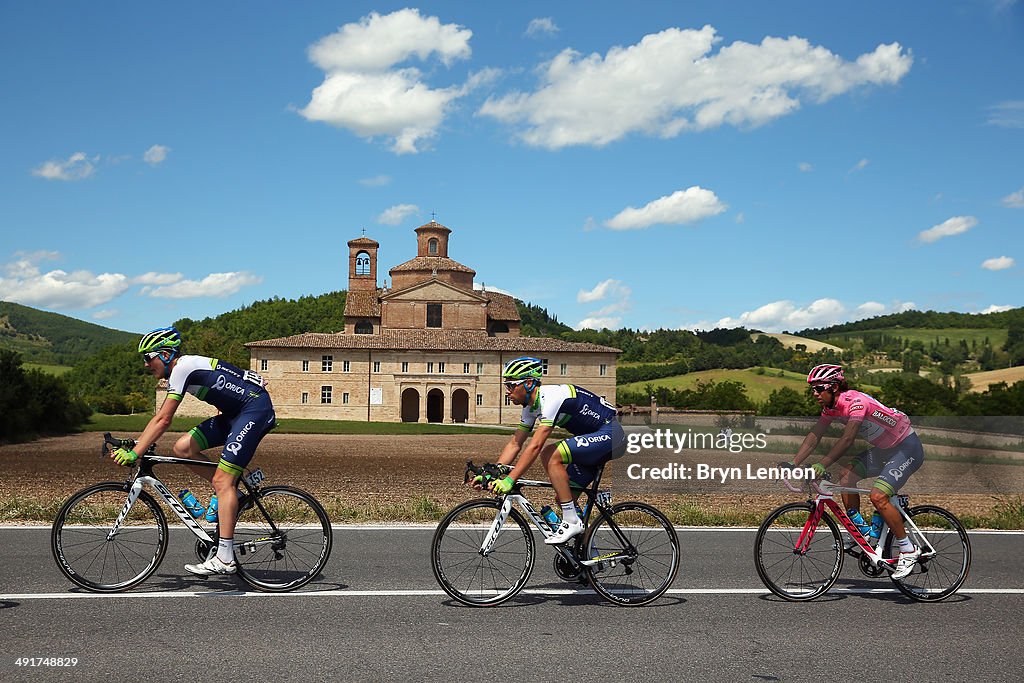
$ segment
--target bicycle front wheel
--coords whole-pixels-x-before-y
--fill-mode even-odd
[[[84,489],[72,495],[60,509],[52,526],[51,537],[51,552],[61,572],[74,583],[93,592],[118,592],[138,585],[155,571],[164,557],[168,542],[168,525],[163,512],[149,492],[142,491],[115,530],[115,525],[125,506],[129,491],[124,482],[104,482]]]
[[[615,604],[635,606],[649,603],[661,596],[671,585],[678,571],[680,558],[678,538],[671,522],[656,508],[639,502],[624,502],[612,506],[609,511],[602,510],[590,526],[583,544],[587,572],[591,585],[598,594]]]
[[[906,512],[918,529],[919,533],[907,524],[907,530],[913,543],[922,550],[922,556],[909,574],[901,579],[892,579],[896,587],[907,596],[919,601],[940,601],[955,593],[967,578],[971,561],[971,547],[967,533],[960,521],[950,512],[937,506],[921,505],[910,509]],[[899,548],[894,536],[890,532],[890,541],[884,557],[891,558],[898,557]]]
[[[529,578],[535,562],[535,551],[533,535],[525,519],[515,508],[511,510],[489,548],[485,551],[483,546],[500,512],[501,504],[497,499],[477,499],[461,504],[450,512],[440,523],[434,535],[431,548],[431,559],[434,576],[441,587],[449,596],[466,605],[479,606],[497,605],[511,598],[523,588]]]
[[[758,574],[766,587],[774,594],[791,601],[811,600],[827,592],[839,576],[843,561],[843,546],[839,529],[830,516],[822,514],[816,526],[812,528],[809,522],[815,508],[812,503],[791,503],[782,506],[770,513],[758,530],[755,540],[755,563]]]
[[[239,576],[249,585],[259,590],[270,592],[283,592],[301,587],[316,577],[327,563],[332,548],[333,536],[329,519],[324,509],[310,493],[286,485],[261,488],[254,496],[245,496],[240,501],[239,515],[234,537],[235,555]]]

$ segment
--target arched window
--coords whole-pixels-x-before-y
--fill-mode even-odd
[[[438,241],[435,237],[428,240],[428,253],[432,255],[437,255],[438,251]]]
[[[371,259],[369,254],[365,251],[361,251],[357,253],[355,261],[355,275],[371,275]]]
[[[373,325],[370,321],[362,320],[357,322],[355,326],[355,334],[373,334]]]

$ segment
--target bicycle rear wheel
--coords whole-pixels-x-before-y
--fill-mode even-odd
[[[164,557],[168,542],[168,525],[162,509],[148,492],[142,491],[119,525],[115,534],[111,532],[126,503],[128,490],[124,482],[104,482],[86,488],[74,494],[63,504],[54,521],[51,533],[51,552],[61,572],[75,584],[94,592],[118,592],[138,585],[155,571]]]
[[[517,509],[512,509],[486,555],[481,550],[501,508],[501,503],[495,499],[477,499],[459,505],[445,516],[434,533],[431,549],[431,559],[434,576],[444,591],[454,599],[464,604],[474,606],[496,605],[509,599],[521,590],[531,574],[535,560],[534,538],[526,521]]]
[[[598,594],[615,604],[635,606],[649,603],[661,596],[670,586],[678,572],[680,557],[678,538],[670,521],[657,508],[638,502],[624,502],[612,506],[609,513],[603,510],[591,524],[583,543],[583,561],[599,560],[594,564],[585,566],[591,585]]]
[[[296,589],[306,584],[319,574],[328,561],[332,547],[333,537],[330,521],[324,509],[312,495],[297,488],[286,486],[274,486],[260,489],[254,496],[244,496],[241,500],[234,540],[235,556],[239,575],[246,583],[259,590],[270,592],[282,592]]]
[[[955,593],[967,578],[971,561],[971,545],[966,531],[954,514],[938,506],[923,505],[909,509],[907,513],[921,532],[916,532],[907,524],[907,530],[914,544],[923,550],[923,554],[909,574],[901,579],[892,579],[896,587],[907,596],[919,601],[940,601]],[[890,541],[885,552],[885,558],[897,558],[899,550],[894,535],[890,533]],[[930,553],[929,547],[935,551]]]
[[[843,546],[839,529],[830,516],[822,514],[816,528],[806,530],[813,533],[804,551],[797,550],[798,543],[815,508],[813,503],[791,503],[782,506],[770,513],[758,530],[755,540],[755,564],[759,577],[771,592],[787,600],[796,601],[810,600],[827,592],[839,576],[843,561]]]

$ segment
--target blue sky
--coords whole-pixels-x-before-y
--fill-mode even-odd
[[[771,331],[802,329],[911,308],[983,312],[1024,305],[1024,2],[1012,0],[889,3],[691,2],[173,3],[23,3],[0,0],[0,79],[5,97],[0,132],[0,297],[124,330],[141,331],[185,317],[203,318],[272,296],[291,298],[346,288],[347,241],[363,232],[380,242],[381,273],[415,255],[414,228],[432,217],[453,230],[449,256],[477,270],[477,281],[542,306],[573,327],[702,328],[739,325]]]

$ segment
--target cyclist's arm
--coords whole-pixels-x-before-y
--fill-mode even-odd
[[[553,428],[552,426],[543,425],[539,425],[534,428],[532,437],[527,444],[514,468],[509,476],[518,481],[534,462],[538,456]]]
[[[530,432],[521,428],[515,431],[509,441],[503,449],[497,461],[497,464],[511,464],[519,453],[523,445],[529,436]]]
[[[863,420],[851,419],[846,425],[843,433],[830,450],[828,454],[822,459],[821,464],[827,468],[841,457],[853,445],[858,431]]]
[[[161,407],[151,419],[137,440],[134,451],[141,455],[166,432],[171,425],[174,415],[180,403],[180,399],[168,396],[163,403]]]
[[[831,422],[828,418],[821,417],[805,438],[798,450],[793,460],[794,465],[799,465],[813,453],[819,442],[821,437],[828,428]]]

